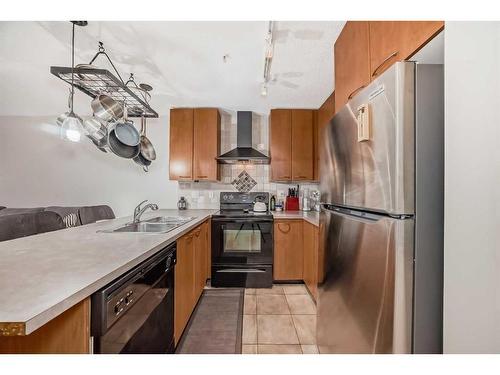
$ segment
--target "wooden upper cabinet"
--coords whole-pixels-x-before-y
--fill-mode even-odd
[[[169,175],[171,180],[193,180],[193,139],[194,113],[193,109],[180,108],[178,109],[171,109],[170,114],[170,122]]]
[[[219,167],[216,158],[219,154],[220,148],[220,115],[218,109],[214,108],[178,108],[170,110],[170,155],[169,174],[171,180],[202,180],[215,181],[220,179]]]
[[[335,90],[336,112],[353,96],[370,82],[370,70],[369,23],[366,21],[348,21],[342,31],[334,45]]]
[[[291,116],[291,111],[287,109],[272,109],[270,117],[270,153],[271,157],[270,174],[271,174],[270,179],[274,181],[286,181],[291,180],[292,173],[291,158],[292,127]]]
[[[369,23],[370,43],[370,73],[372,80],[389,68],[393,64],[398,61],[406,60],[413,55],[444,28],[444,21],[374,21]]]
[[[314,176],[314,146],[313,135],[314,137],[313,116],[313,110],[305,109],[293,109],[291,112],[291,157],[292,181],[308,180],[313,180]]]
[[[193,160],[194,180],[204,180],[215,181],[220,179],[219,168],[216,158],[220,153],[220,127],[221,119],[218,109],[214,108],[196,108],[194,111],[194,153]]]
[[[318,108],[317,115],[316,127],[315,132],[315,159],[314,176],[314,180],[319,181],[320,177],[320,167],[323,148],[325,137],[324,132],[326,127],[331,119],[335,113],[335,92],[333,92],[325,101],[319,109]]]

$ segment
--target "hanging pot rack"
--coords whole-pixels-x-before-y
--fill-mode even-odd
[[[93,98],[104,92],[115,100],[124,104],[127,108],[129,117],[136,117],[159,118],[158,113],[150,107],[148,102],[150,97],[149,92],[135,83],[132,73],[126,84],[106,52],[102,42],[99,42],[99,46],[98,51],[88,65],[74,67],[74,86],[84,93]],[[71,85],[72,79],[72,67],[51,66],[50,72],[62,80]],[[108,70],[95,67],[92,65],[97,57],[102,55],[105,56],[116,74],[116,76]]]

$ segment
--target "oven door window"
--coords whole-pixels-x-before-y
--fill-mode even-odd
[[[262,235],[260,229],[255,225],[252,226],[243,224],[239,226],[228,225],[223,230],[223,253],[261,253],[262,249],[262,240],[261,242]]]

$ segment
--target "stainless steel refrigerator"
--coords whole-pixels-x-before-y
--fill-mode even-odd
[[[442,353],[443,253],[444,91],[443,65],[427,65],[400,61],[373,81],[337,112],[325,130],[321,170],[320,257],[324,274],[319,286],[317,341],[320,353]]]

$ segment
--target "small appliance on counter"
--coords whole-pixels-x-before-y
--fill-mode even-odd
[[[311,193],[311,208],[315,211],[319,212],[321,211],[320,200],[320,192],[316,190],[313,190]]]
[[[184,197],[182,195],[177,204],[178,209],[181,210],[186,210],[187,208],[187,202]]]
[[[272,195],[270,201],[270,209],[271,211],[275,211],[276,209],[276,199],[274,195]]]
[[[289,188],[288,191],[288,195],[285,200],[285,210],[288,211],[296,211],[300,209],[298,192],[299,190],[298,185],[297,188]]]
[[[309,194],[309,190],[308,189],[304,189],[306,190],[303,190],[302,201],[302,211],[311,211],[311,207]]]
[[[211,286],[216,287],[234,287],[267,288],[272,287],[273,277],[273,215],[268,211],[269,193],[253,192],[246,193],[236,192],[220,192],[220,212],[212,216],[211,240],[212,256],[212,263]]]

